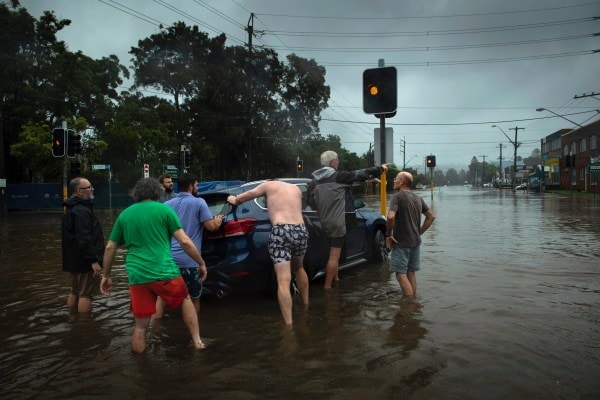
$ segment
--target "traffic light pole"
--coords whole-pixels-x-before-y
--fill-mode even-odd
[[[386,138],[385,123],[385,115],[380,115],[380,146],[381,164],[386,164],[385,155],[386,143],[385,136]],[[384,170],[381,176],[380,181],[380,194],[381,214],[385,216],[387,207],[386,205],[386,201],[387,175]]]
[[[63,199],[67,199],[68,197],[68,183],[67,181],[68,177],[67,164],[69,163],[67,155],[67,150],[65,145],[65,149],[63,157]],[[62,121],[62,128],[66,133],[68,128],[67,126],[67,122],[66,121]],[[69,136],[65,134],[65,137]]]

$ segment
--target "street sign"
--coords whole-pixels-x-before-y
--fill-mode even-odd
[[[98,164],[94,164],[96,165],[92,165],[92,170],[110,170],[110,165]]]
[[[594,173],[596,174],[600,173],[600,164],[596,164],[598,165],[589,165],[589,171],[590,173]]]
[[[179,170],[176,165],[163,165],[163,172],[166,173],[170,174],[173,179],[177,179],[179,176]]]
[[[149,164],[143,164],[143,176],[144,178],[148,178],[149,176]]]

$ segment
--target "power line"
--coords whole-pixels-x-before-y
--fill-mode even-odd
[[[355,47],[351,48],[345,47],[296,47],[290,48],[286,46],[286,49],[292,51],[336,52],[346,53],[357,52],[361,53],[382,52],[423,52],[438,51],[471,49],[501,47],[554,42],[594,37],[600,35],[597,32],[592,34],[586,34],[554,38],[539,39],[535,39],[519,41],[491,43],[438,46],[430,46],[396,47],[379,48],[375,47]],[[282,47],[276,46],[270,46],[276,50]]]
[[[577,8],[600,4],[600,2],[591,2],[582,4],[548,8],[510,11],[498,12],[479,13],[461,14],[441,15],[419,16],[407,16],[369,17],[364,16],[358,17],[328,16],[305,15],[273,14],[266,13],[260,14],[266,16],[292,18],[315,19],[353,20],[389,20],[412,19],[423,19],[446,18],[468,17],[477,16],[510,15],[508,14],[531,13],[536,12],[560,10],[570,8]],[[237,4],[235,0],[232,1]]]
[[[456,29],[453,30],[401,32],[376,32],[372,33],[354,32],[347,32],[299,31],[266,31],[265,34],[276,34],[282,36],[323,37],[334,38],[332,37],[372,38],[395,37],[434,36],[467,34],[497,32],[530,29],[535,29],[545,27],[557,26],[590,22],[597,20],[597,17],[587,17],[585,18],[543,22],[527,24],[478,28]]]

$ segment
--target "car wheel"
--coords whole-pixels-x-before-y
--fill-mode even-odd
[[[387,252],[385,236],[383,230],[379,229],[375,231],[372,243],[372,247],[370,256],[370,260],[374,262],[380,262],[384,260],[387,256]]]

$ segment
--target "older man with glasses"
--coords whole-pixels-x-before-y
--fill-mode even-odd
[[[89,180],[81,177],[75,177],[70,183],[71,196],[64,201],[65,213],[62,219],[62,270],[69,273],[71,278],[71,290],[67,302],[68,308],[71,314],[91,312],[93,295],[98,289],[105,244],[101,226],[93,211],[92,205],[94,189]]]

